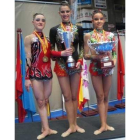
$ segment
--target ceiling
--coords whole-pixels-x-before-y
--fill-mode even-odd
[[[61,3],[63,1],[70,1],[68,0],[31,0],[33,1],[37,1],[50,2],[60,2]]]

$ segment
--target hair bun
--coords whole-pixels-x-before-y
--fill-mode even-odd
[[[68,1],[63,1],[62,0],[61,5],[65,4],[69,4]]]
[[[103,12],[102,11],[101,9],[96,9],[92,11],[94,12],[93,13]]]
[[[95,14],[100,13],[105,17],[105,16],[101,10],[102,9],[96,9],[94,10],[93,10],[92,14],[92,18]]]

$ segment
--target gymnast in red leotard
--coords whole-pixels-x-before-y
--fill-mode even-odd
[[[50,56],[51,55],[50,48],[50,42],[48,38],[46,38],[42,31],[44,31],[43,30],[45,26],[45,19],[44,15],[40,13],[37,13],[33,15],[33,20],[32,22],[34,26],[34,32],[31,34],[25,37],[25,41],[24,42],[25,46],[26,58],[26,65],[27,63],[26,72],[26,76],[25,85],[27,90],[29,90],[29,87],[32,86],[35,98],[37,102],[37,106],[39,114],[41,119],[42,127],[42,134],[41,134],[36,138],[38,139],[42,139],[48,135],[57,133],[57,131],[50,129],[49,126],[47,116],[46,103],[47,105],[48,100],[52,90],[52,74]]]

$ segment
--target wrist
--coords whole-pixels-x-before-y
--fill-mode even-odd
[[[25,80],[29,80],[30,79],[29,76],[29,67],[27,67],[26,73]]]
[[[61,52],[63,51],[53,51],[55,50],[51,51],[52,58],[53,57],[60,57],[61,56]]]
[[[65,51],[59,51],[61,52],[60,56],[63,56],[63,52]]]

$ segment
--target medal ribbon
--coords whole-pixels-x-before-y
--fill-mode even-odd
[[[98,34],[97,36],[97,31],[95,29],[93,30],[96,36],[97,41],[99,42],[100,40]],[[104,40],[102,41],[105,41],[105,31],[103,29],[103,36]]]
[[[66,29],[66,26],[65,28],[62,22],[61,21],[61,26],[64,31],[68,31]],[[73,26],[70,22],[71,32],[72,30],[72,28]]]
[[[47,52],[48,46],[48,42],[45,36],[44,35],[43,33],[44,42],[42,38],[41,40],[41,38],[37,32],[35,31],[34,30],[34,34],[38,37],[40,42],[43,49],[44,54],[48,53]]]

